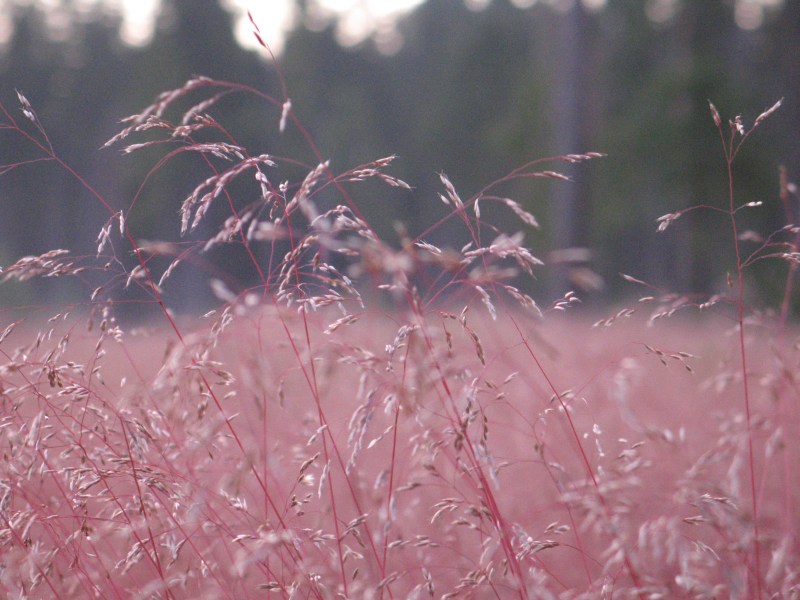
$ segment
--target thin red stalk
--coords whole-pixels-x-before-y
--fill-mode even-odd
[[[0,511],[0,516],[7,530],[11,533],[19,547],[24,548],[30,548],[29,544],[26,544],[12,524],[8,519],[4,511]],[[52,583],[36,560],[31,560],[35,565],[37,571],[42,578],[47,584],[47,585],[51,590],[55,598],[60,599],[62,597],[55,588]]]
[[[333,473],[329,471],[328,482],[336,533],[340,568],[345,594],[347,594],[347,579],[345,574],[338,515],[333,489]],[[309,366],[311,372],[310,377],[304,366],[303,371],[317,406],[321,427],[327,425],[319,394],[313,358]],[[291,109],[287,115],[304,139],[320,164],[324,164],[324,159],[310,134]],[[354,202],[330,169],[325,166],[325,171],[331,181],[342,195],[355,215],[366,223]],[[345,468],[337,446],[330,432],[326,431],[322,436],[324,457],[327,465],[329,457],[326,435],[330,437],[333,449],[344,474]],[[288,95],[281,71],[271,51],[258,34],[257,26],[251,17],[259,43],[270,52],[281,82],[284,103],[288,102]],[[385,563],[380,559],[367,523],[365,521],[364,525],[371,548],[379,567],[382,578],[385,577]],[[307,315],[304,311],[302,317],[305,331],[307,348],[311,350],[310,334]],[[362,514],[361,508],[351,482],[345,477],[357,510]],[[254,89],[247,86],[233,86],[251,92],[274,103],[273,99]],[[285,322],[281,319],[289,341],[299,361],[299,354]],[[286,217],[291,230],[291,217],[287,212]],[[295,279],[299,285],[299,273],[295,269]],[[268,288],[265,279],[259,270],[266,290]],[[257,264],[255,257],[250,253],[251,260]],[[294,237],[291,235],[291,244],[294,249]]]
[[[757,490],[751,404],[747,353],[745,337],[744,308],[744,264],[741,258],[734,192],[733,171],[733,163],[745,141],[761,122],[781,106],[782,98],[759,116],[749,130],[744,131],[739,118],[729,124],[730,138],[726,141],[719,113],[714,105],[709,103],[715,124],[719,132],[725,157],[728,181],[728,208],[736,260],[738,290],[737,290],[738,342],[742,373],[742,384],[744,399],[748,448],[748,463],[750,478],[751,501],[753,509],[753,537],[754,571],[749,569],[748,573],[754,578],[756,597],[760,599],[762,595],[761,568],[758,498]],[[735,140],[737,133],[741,136],[737,144]]]
[[[201,374],[202,379],[219,412],[225,417],[226,424],[242,453],[246,455],[244,447],[239,437],[230,421],[226,416],[221,404],[212,389],[204,374]],[[282,528],[288,529],[277,509],[274,505],[267,488],[266,479],[260,476],[253,465],[251,470],[262,489],[266,507],[272,506]],[[240,236],[248,254],[250,260],[257,270],[260,279],[265,290],[268,294],[269,285],[265,275],[253,253],[249,243],[242,230]],[[147,177],[156,170],[174,155],[186,149],[182,148],[170,153],[159,161],[158,165],[151,170]],[[240,218],[227,189],[223,189],[224,193],[228,202],[229,207],[236,219]],[[290,217],[287,213],[287,225],[289,229],[290,239],[294,248],[294,236]],[[215,174],[219,175],[218,171],[205,154],[202,154],[204,159],[209,167]],[[298,548],[294,547],[298,555],[293,557],[297,562],[301,555]],[[183,339],[176,327],[172,326],[183,344]],[[223,130],[229,139],[235,143],[234,139]],[[337,522],[337,540],[338,538],[338,519]],[[137,246],[137,255],[141,256]],[[154,285],[153,290],[157,293]],[[344,579],[346,588],[346,579]],[[148,278],[150,277],[148,270]]]
[[[120,511],[120,514],[124,515],[130,529],[139,544],[144,548],[145,543],[140,537],[133,526],[124,507],[120,502],[118,497],[114,494],[107,479],[104,477],[100,479],[109,493],[109,497],[116,503]],[[81,450],[82,455],[89,464],[91,464],[96,473],[101,473],[102,471],[90,456],[84,447],[76,439],[76,443]],[[40,458],[47,467],[49,472],[55,472],[55,469],[49,464],[45,455],[39,449],[38,453]],[[55,479],[56,486],[62,491],[62,496],[67,500],[67,504],[72,506],[73,502],[68,499],[66,492],[61,485],[60,481]],[[37,398],[44,401],[51,409],[57,408],[50,404],[49,398],[37,392]],[[33,383],[25,374],[20,371],[20,373],[32,389],[36,389]],[[154,567],[158,569],[158,565],[150,553],[145,552],[145,556],[152,562]],[[121,415],[116,416],[122,420]],[[130,454],[130,447],[128,451]]]
[[[326,427],[328,423],[322,404],[318,388],[315,379],[315,375],[309,375],[305,365],[301,364],[301,369],[314,399],[317,408],[320,427]],[[380,559],[380,555],[376,546],[368,524],[365,520],[363,525],[372,552],[383,579],[385,576],[385,565]],[[333,453],[342,472],[346,474],[346,468],[340,452],[331,432],[326,428],[325,434],[330,437]],[[355,490],[349,478],[345,477],[345,481],[359,515],[363,512]],[[281,319],[288,340],[296,357],[300,358],[300,353],[285,321]],[[336,516],[332,484],[332,474],[329,470],[328,478],[334,513]],[[327,446],[326,437],[323,433],[323,444],[324,456],[327,462],[329,456]],[[341,544],[339,532],[339,518],[334,515],[337,538],[337,543]],[[304,313],[304,321],[306,329],[307,343],[310,351],[310,333],[307,327],[306,315]],[[311,363],[313,368],[313,359]]]
[[[333,439],[327,427],[328,423],[323,410],[320,395],[312,349],[311,338],[306,311],[303,311],[303,322],[306,345],[309,352],[309,367],[311,378],[309,384],[312,388],[312,392],[317,408],[320,427],[326,427],[326,431],[322,434],[323,454],[326,464],[330,462],[327,439],[329,434],[333,443]],[[340,522],[334,490],[333,475],[329,470],[328,477],[328,489],[330,496],[340,570],[342,581],[344,596],[348,596],[348,585],[344,567],[344,558],[342,548],[342,538],[340,528]]]
[[[200,377],[209,395],[212,399],[217,409],[224,419],[227,428],[243,456],[247,457],[247,452],[241,439],[233,426],[231,419],[227,416],[217,395],[214,391],[204,373],[200,370]],[[255,466],[251,464],[250,470],[273,508],[279,521],[280,526],[285,530],[289,530],[287,525],[279,513],[271,497],[267,492],[266,482],[262,480]],[[299,564],[302,553],[293,543],[290,547],[297,553],[293,557]]]
[[[232,436],[239,444],[243,454],[244,454],[244,449],[238,436],[233,429],[230,421],[226,416],[216,396],[210,386],[210,383],[206,380],[204,375],[200,374],[205,386],[209,393],[214,399],[230,430]],[[138,478],[135,465],[133,462],[127,435],[125,431],[125,424],[121,415],[117,415],[122,423],[124,437],[126,445],[128,445],[128,456],[130,460],[134,479],[141,503],[142,499],[141,490],[139,489]],[[301,555],[298,548],[289,545],[290,550],[293,548],[297,553],[295,556],[291,551],[289,553],[293,560],[298,563]],[[262,489],[266,489],[266,484],[260,480],[254,466],[250,467],[256,477],[257,481],[262,485]],[[285,529],[288,528],[278,513],[277,509],[273,504],[273,507],[279,520],[281,526]],[[154,539],[148,523],[148,531],[150,535],[150,542],[154,545]],[[154,565],[159,572],[161,572],[160,563],[154,562]],[[265,492],[265,496],[271,504],[273,499]],[[147,515],[147,514],[143,505],[141,507],[142,514]],[[137,536],[137,540],[144,546],[144,542]],[[130,526],[133,527],[132,523],[128,522]],[[150,557],[149,553],[145,554]]]
[[[390,471],[387,498],[387,514],[391,514],[391,506],[394,489],[394,482],[396,466],[397,453],[398,431],[400,408],[400,404],[399,399],[396,399],[395,413],[394,417],[391,455],[390,464]],[[388,535],[384,537],[384,564],[386,564],[388,547]]]
[[[541,373],[550,389],[559,403],[568,423],[570,431],[577,446],[585,469],[593,484],[598,499],[606,514],[606,518],[610,521],[610,511],[605,498],[601,491],[573,420],[566,405],[563,400],[562,396],[547,373],[540,361],[537,354],[529,344],[517,322],[512,315],[511,320],[518,332],[524,346],[537,366],[537,370]],[[621,544],[623,551],[623,558],[626,569],[636,588],[640,587],[638,574],[634,568],[625,545]],[[589,583],[591,578],[580,538],[573,522],[573,528],[580,547],[584,567]],[[643,594],[639,592],[639,597],[644,598]],[[572,514],[570,510],[570,517],[572,520]]]
[[[329,472],[329,484],[336,531],[337,543],[339,549],[339,553],[342,578],[345,589],[345,594],[347,591],[347,580],[344,573],[343,556],[341,549],[341,544],[338,519],[335,499],[333,493],[333,474]],[[261,269],[260,265],[252,252],[250,245],[246,239],[243,231],[240,231],[240,236],[245,246],[249,256],[250,260],[257,270],[261,281],[266,293],[271,295],[266,277]],[[316,384],[316,376],[313,362],[312,360],[310,365],[311,373],[311,377],[306,373],[308,381],[313,393],[318,406],[321,426],[326,423],[320,402],[318,388]],[[229,207],[234,217],[238,219],[239,217],[232,200],[226,189],[224,192],[228,201]],[[287,213],[286,218],[290,233],[290,237],[292,248],[295,248],[294,236],[292,232],[291,217]],[[310,332],[308,328],[307,318],[304,313],[303,320],[308,344],[310,349]],[[323,435],[323,449],[325,458],[327,463],[329,458],[326,437]],[[229,421],[225,419],[232,434],[244,452],[241,444]],[[265,484],[258,475],[254,473],[262,486],[266,497],[268,496]],[[209,167],[217,174],[217,170],[209,160],[207,156],[203,155]],[[211,391],[209,386],[209,391],[218,407],[221,411],[221,406],[218,402],[215,395]],[[181,150],[180,149],[172,152],[158,164],[163,164],[164,161]],[[302,126],[296,118],[292,114],[293,122],[302,129]],[[314,152],[321,161],[321,156],[318,150],[314,146]],[[230,135],[224,132],[231,142],[236,142]],[[306,132],[308,142],[313,146],[313,142]],[[328,168],[331,179],[335,182],[335,178]],[[287,337],[291,342],[291,336],[287,328]],[[299,285],[299,274],[296,272],[295,276]],[[383,565],[379,562],[379,566],[383,575]],[[338,183],[336,183],[337,187],[344,193],[344,191]],[[351,493],[355,493],[351,485]],[[351,206],[357,211],[351,201]],[[371,535],[368,536],[372,543]],[[339,456],[339,461],[341,464],[341,457]],[[284,326],[286,329],[286,324],[284,321]],[[373,546],[373,551],[377,550]],[[299,359],[299,353],[296,353]],[[337,449],[336,454],[339,455]]]
[[[392,441],[389,478],[387,496],[387,514],[389,519],[391,519],[391,512],[392,498],[394,491],[394,480],[396,464],[398,430],[400,407],[400,398],[395,398],[395,408]],[[406,377],[407,373],[407,363],[410,350],[410,343],[406,349],[406,359],[403,363],[402,386],[405,388]],[[386,565],[387,561],[388,546],[389,542],[388,531],[387,531],[383,541],[383,564]]]
[[[120,514],[124,516],[131,533],[143,550],[144,554],[152,564],[161,577],[166,587],[166,582],[164,578],[157,552],[154,545],[153,545],[154,554],[152,556],[146,549],[147,540],[142,540],[128,514],[128,512],[117,496],[115,495],[110,483],[104,476],[101,480],[110,497],[119,509]],[[131,450],[125,430],[126,425],[120,414],[117,414],[123,433],[131,466],[136,489],[139,496],[140,508],[147,524],[150,542],[154,544],[154,538],[150,529],[148,516],[143,505],[142,500],[141,491],[138,484],[138,476],[136,472],[133,459],[131,454]],[[80,446],[82,455],[88,463],[92,465],[94,472],[99,473],[103,471],[90,456],[89,452],[82,446]]]
[[[269,521],[269,504],[266,498],[269,496],[268,481],[268,460],[269,434],[268,429],[269,417],[267,397],[266,394],[262,394],[262,403],[261,401],[263,415],[262,426],[262,453],[263,471],[262,476],[265,484],[264,501],[263,509],[266,523]]]
[[[151,492],[161,505],[163,509],[163,513],[167,515],[177,530],[181,533],[200,561],[206,568],[218,586],[221,592],[228,598],[235,598],[232,591],[226,583],[220,580],[215,569],[205,558],[202,553],[193,540],[191,535],[186,531],[180,522],[175,516],[165,501],[160,496],[157,489],[151,489]]]
[[[64,501],[65,506],[69,506],[72,513],[72,518],[75,522],[79,522],[84,518],[75,512],[75,498],[68,495],[61,482],[55,475],[57,472],[50,463],[46,455],[41,449],[37,449],[37,453],[43,465],[47,467],[49,473],[54,475],[52,480],[58,489],[61,496]],[[102,554],[98,549],[93,539],[89,539],[89,544],[103,571],[106,579],[111,580],[112,589],[117,597],[121,598],[119,587],[113,582],[113,578],[109,570],[102,561]],[[76,567],[84,576],[92,588],[99,589],[99,585],[93,582],[83,566],[85,559],[81,559],[78,548],[74,548],[73,561],[77,563]],[[56,538],[54,546],[58,546],[61,540]]]
[[[491,489],[491,484],[486,477],[483,468],[478,459],[469,436],[464,435],[464,447],[470,450],[467,454],[472,467],[478,475],[480,486],[480,491],[495,521],[495,526],[500,536],[501,545],[507,558],[509,567],[517,582],[517,592],[520,598],[528,598],[527,589],[524,584],[521,569],[511,541],[511,533],[507,523],[503,517]],[[448,413],[448,417],[454,430],[458,431],[458,418],[455,399],[449,384],[444,370],[436,357],[433,341],[424,325],[424,318],[417,304],[413,299],[409,297],[409,304],[414,311],[423,333],[423,337],[434,366],[438,374],[437,378],[450,404],[444,407]]]
[[[738,340],[742,374],[742,382],[744,399],[748,448],[748,464],[750,479],[750,488],[753,511],[753,524],[756,598],[760,599],[762,595],[761,584],[761,566],[759,532],[759,519],[754,447],[751,414],[750,390],[745,337],[744,308],[744,276],[739,241],[738,227],[735,215],[733,171],[733,162],[735,155],[745,138],[744,136],[737,147],[725,146],[725,140],[723,135],[723,146],[726,150],[726,160],[728,183],[729,209],[730,221],[736,260],[737,276],[737,298]],[[732,136],[734,131],[732,127]]]
[[[793,292],[794,282],[799,265],[795,262],[789,262],[787,277],[780,309],[779,322],[779,333],[783,336],[785,332],[789,314]],[[797,252],[798,244],[798,240],[796,237],[793,246],[793,251]]]
[[[300,366],[317,408],[320,427],[324,427],[328,424],[322,406],[313,357],[310,358],[308,368],[302,364],[300,352],[283,317],[279,317],[287,339]],[[344,569],[344,561],[338,514],[333,485],[333,473],[329,470],[328,477],[328,485],[333,515],[340,569],[345,595],[348,588],[346,575]],[[342,472],[346,474],[346,470],[341,455],[330,431],[326,430],[322,435],[323,449],[323,454],[326,464],[329,464],[330,460],[327,438],[330,437],[334,452]],[[381,560],[367,523],[365,521],[364,525],[370,545],[382,577],[385,577],[385,566]],[[307,313],[303,310],[302,319],[304,328],[306,345],[311,356],[311,341]],[[363,514],[355,491],[349,479],[345,476],[346,481],[358,513]],[[295,273],[295,281],[300,284],[298,269]],[[294,237],[291,236],[291,248],[295,247]],[[290,227],[291,219],[287,212],[286,217]],[[273,295],[273,303],[277,302]]]
[[[264,509],[265,513],[264,520],[267,521],[271,499],[269,493],[265,492],[263,495],[264,499]],[[165,421],[166,425],[170,435],[170,438],[176,446],[180,444],[175,437],[171,427],[169,421]],[[266,468],[266,457],[264,457],[264,469],[263,478],[265,488],[268,475]],[[123,350],[128,357],[130,362],[135,368],[135,364],[129,354],[127,347],[123,346]],[[266,413],[265,411],[264,428],[264,437],[265,449],[267,440],[266,431]],[[172,466],[171,462],[159,449],[162,459],[164,459],[166,464]],[[176,522],[176,526],[182,529],[182,526]],[[265,410],[266,412],[266,402],[264,402]],[[181,476],[177,473],[173,474],[177,476]],[[297,557],[291,557],[296,561]],[[140,373],[138,378],[142,379]],[[83,432],[83,427],[81,427],[81,432]],[[170,513],[170,518],[174,519]],[[187,540],[191,541],[187,535]]]
[[[48,143],[47,147],[19,126],[1,102],[0,109],[10,121],[13,129],[22,135],[42,151],[50,159],[57,163],[83,186],[109,213],[112,217],[119,214],[106,201],[85,179],[55,153],[42,129],[37,125],[37,129],[43,133]],[[141,251],[126,225],[124,229],[125,235],[134,251],[150,285],[151,290],[166,319],[179,339],[183,340],[180,332],[161,298],[160,293],[151,275]]]
[[[781,304],[779,322],[779,350],[782,360],[787,360],[785,353],[785,346],[786,324],[789,316],[791,298],[799,264],[792,260],[789,264],[783,298]],[[783,477],[784,481],[783,502],[783,512],[786,531],[794,531],[794,511],[792,511],[792,487],[793,475],[789,454],[785,452],[783,456]],[[787,225],[795,224],[795,211],[792,209],[787,168],[782,165],[779,169],[779,178],[780,190],[779,195],[784,211],[784,218]],[[800,232],[793,236],[790,248],[791,252],[797,252],[800,248]],[[782,386],[787,387],[785,379]],[[778,398],[784,398],[783,393]]]
[[[183,337],[165,307],[161,300],[159,292],[152,279],[145,260],[135,241],[132,237],[129,230],[125,229],[125,233],[133,248],[139,260],[140,265],[144,271],[150,284],[151,289],[154,294],[157,301],[177,336],[179,340],[183,343]],[[44,151],[60,164],[64,168],[98,199],[113,216],[118,215],[91,186],[78,174],[68,165],[56,157],[52,149],[45,148],[35,140],[23,132],[24,135],[33,141]],[[130,451],[130,445],[125,428],[125,424],[123,421],[122,425],[131,465],[133,479],[139,495],[140,501],[142,503],[142,496],[137,473],[137,469]],[[313,382],[309,381],[314,391],[320,413],[321,423],[326,423],[319,400],[318,389],[316,383],[316,375],[314,371],[313,360],[311,366],[311,375]],[[219,411],[224,415],[222,408],[216,395],[203,374],[201,376],[206,388],[213,399]],[[244,448],[229,419],[226,416],[225,420],[229,430],[242,452],[244,452]],[[336,509],[335,499],[333,493],[332,481],[328,481],[331,488],[331,495],[337,532],[337,543],[340,544],[338,526],[338,516],[335,515]],[[309,143],[314,149],[315,153],[319,158],[319,153],[310,137],[298,122],[296,122],[306,137]],[[347,584],[343,569],[343,562],[340,547],[340,562],[342,569],[342,575],[345,588],[345,594],[347,591]],[[264,482],[260,480],[258,474],[254,472],[265,493],[265,498],[269,498]],[[258,268],[259,266],[248,245],[245,241],[252,262]],[[306,328],[307,342],[310,348],[310,343],[307,320],[304,314],[304,323]],[[259,274],[266,291],[267,287],[267,283],[263,273],[259,270]],[[326,461],[328,454],[327,441],[323,435],[323,439]],[[162,578],[164,577],[160,563],[156,561],[156,566]],[[150,533],[150,541],[151,545],[155,543],[151,530]],[[158,164],[160,164],[169,159],[173,153],[171,153]],[[229,196],[229,203],[235,215],[235,210]],[[154,547],[154,559],[158,561],[158,555]],[[142,504],[142,510],[147,520],[147,512]],[[340,187],[337,182],[337,186],[343,192]],[[353,207],[356,213],[358,211]],[[351,492],[354,492],[351,487]]]
[[[152,551],[152,561],[164,586],[165,593],[167,598],[172,598],[173,596],[169,590],[169,586],[164,573],[157,547],[155,544],[155,538],[150,523],[150,517],[149,512],[144,504],[144,499],[140,485],[139,477],[130,442],[125,421],[120,417],[120,427],[127,450],[128,461],[131,467],[131,474],[138,497],[138,501],[140,512],[144,519],[148,534],[148,538]]]
[[[800,265],[795,261],[791,261],[789,265],[783,297],[781,304],[779,322],[779,333],[782,342],[786,332],[786,325],[788,318],[790,309],[790,305],[796,273]],[[788,225],[794,224],[795,220],[794,213],[796,212],[792,209],[789,188],[789,182],[786,167],[781,166],[779,170],[779,181],[780,187],[779,198],[783,207],[785,223]],[[800,233],[796,233],[793,238],[790,249],[794,252],[797,252],[800,245]]]

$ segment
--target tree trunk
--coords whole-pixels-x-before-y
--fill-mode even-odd
[[[554,128],[553,133],[554,149],[557,154],[581,153],[586,151],[587,128],[589,64],[588,55],[589,17],[581,2],[576,2],[573,8],[559,17],[556,55],[561,63],[556,66],[553,97]],[[589,246],[590,217],[588,192],[584,176],[570,164],[560,170],[575,179],[571,183],[558,182],[554,187],[552,198],[554,249],[565,249]],[[574,287],[569,280],[569,265],[562,265],[556,275],[553,292],[559,296]]]

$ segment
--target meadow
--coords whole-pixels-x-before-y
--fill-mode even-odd
[[[732,183],[738,149],[780,102],[747,127],[737,117],[728,122],[710,105],[709,132],[716,126],[731,180],[727,206],[694,208],[662,217],[652,229],[675,227],[695,209],[712,209],[729,221],[735,257],[726,291],[707,298],[668,292],[628,276],[632,301],[591,316],[573,292],[545,305],[537,303],[535,272],[549,268],[526,248],[517,230],[502,232],[480,212],[490,205],[518,219],[518,230],[537,228],[536,217],[495,190],[511,180],[561,180],[558,165],[601,158],[593,152],[534,160],[464,200],[443,173],[441,200],[470,242],[458,249],[399,234],[397,245],[381,240],[350,199],[349,188],[371,179],[396,188],[408,187],[389,173],[392,156],[336,173],[313,143],[287,98],[200,77],[160,96],[108,143],[127,152],[164,146],[163,169],[176,154],[194,153],[205,167],[178,215],[186,238],[221,204],[227,212],[212,234],[174,251],[174,243],[143,245],[126,224],[126,212],[92,191],[109,219],[97,238],[97,257],[75,257],[60,249],[2,266],[3,286],[34,277],[85,277],[87,272],[107,272],[107,283],[88,290],[86,303],[27,312],[4,308],[0,348],[3,458],[0,469],[0,587],[8,598],[714,598],[800,598],[800,549],[797,532],[800,414],[797,404],[798,336],[791,319],[798,230],[789,223],[744,253],[737,218],[741,209]],[[216,101],[230,94],[250,94],[261,99],[281,132],[294,127],[320,159],[300,180],[281,179],[287,158],[247,153],[212,114]],[[241,291],[212,280],[220,306],[194,319],[174,313],[162,298],[172,275],[197,255],[231,244],[248,257],[261,281]],[[76,178],[81,177],[59,158],[29,101],[19,94],[23,117],[2,106],[3,130]],[[745,294],[750,268],[763,260],[786,262],[785,296],[778,306],[753,306]],[[130,288],[145,294],[158,319],[128,325],[114,315],[120,298]],[[246,178],[256,191],[236,196],[231,183]],[[779,202],[797,203],[796,190],[785,182]]]

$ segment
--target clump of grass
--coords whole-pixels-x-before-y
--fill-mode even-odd
[[[409,187],[387,172],[392,156],[339,172],[326,160],[294,112],[285,90],[279,99],[242,85],[198,78],[160,96],[108,143],[129,152],[164,147],[154,172],[182,153],[196,154],[205,174],[181,204],[179,218],[186,243],[137,241],[123,211],[92,192],[109,216],[99,236],[96,261],[57,250],[4,266],[3,280],[110,273],[100,286],[91,285],[88,312],[60,310],[46,322],[22,314],[0,333],[3,462],[0,471],[0,584],[10,597],[187,598],[362,598],[490,597],[549,598],[708,598],[793,597],[800,588],[794,516],[798,501],[792,466],[798,457],[797,346],[785,299],[777,318],[747,306],[742,292],[746,270],[763,258],[789,259],[786,298],[791,298],[798,229],[790,224],[747,255],[737,230],[738,205],[731,185],[728,207],[708,207],[729,217],[737,255],[730,293],[703,299],[656,290],[594,323],[571,311],[577,295],[536,303],[524,279],[545,266],[523,244],[524,235],[502,231],[481,215],[481,207],[494,203],[518,217],[520,230],[537,227],[536,218],[501,192],[509,180],[563,179],[550,165],[599,158],[595,152],[528,162],[465,200],[443,174],[440,199],[463,228],[461,247],[436,247],[426,234],[392,245],[379,238],[348,193],[352,186],[375,179],[395,188]],[[299,180],[287,177],[299,161],[247,151],[210,111],[222,97],[246,93],[273,108],[279,132],[294,126],[317,159]],[[162,298],[174,272],[219,246],[236,246],[249,261],[257,283],[234,290],[221,280],[210,281],[221,305],[194,321],[174,315]],[[30,103],[20,94],[25,123],[1,106],[6,134],[21,136],[47,159],[79,179],[52,147]],[[144,291],[163,322],[127,327],[116,320],[115,305],[130,286]],[[728,137],[714,108],[729,171],[748,132],[734,119]],[[227,215],[208,236],[195,233],[218,203]],[[232,183],[246,180],[250,190],[234,192]],[[661,230],[683,213],[662,217]]]

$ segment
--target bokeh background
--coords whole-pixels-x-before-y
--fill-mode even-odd
[[[144,108],[159,94],[198,74],[248,84],[280,98],[281,88],[274,64],[254,43],[245,11],[250,10],[278,59],[295,111],[337,171],[388,155],[399,156],[390,172],[414,186],[409,194],[367,185],[354,195],[362,211],[380,234],[391,239],[399,221],[416,236],[446,210],[438,200],[439,173],[445,172],[464,198],[529,160],[556,154],[599,151],[608,157],[565,169],[574,183],[516,183],[503,190],[539,218],[542,230],[526,232],[526,241],[542,259],[561,248],[586,248],[591,252],[578,285],[587,299],[607,304],[632,291],[620,272],[678,292],[712,293],[724,287],[726,270],[733,269],[733,250],[725,218],[708,211],[693,213],[663,233],[656,233],[656,217],[696,204],[727,206],[724,154],[707,105],[712,100],[726,120],[741,114],[747,127],[765,109],[784,97],[783,107],[762,125],[737,159],[736,198],[741,202],[764,201],[764,207],[743,214],[743,227],[766,235],[791,219],[779,201],[779,166],[795,181],[800,170],[800,0],[429,0],[425,1],[241,0],[0,0],[0,101],[21,118],[16,89],[29,99],[58,154],[87,179],[114,207],[125,211],[160,153],[144,151],[128,156],[100,146],[120,129],[119,119]],[[98,232],[109,216],[88,192],[54,164],[32,162],[0,176],[0,266],[57,247],[92,256]],[[149,180],[127,221],[139,239],[177,241],[179,204],[208,174],[197,161],[177,160]],[[315,160],[297,133],[278,133],[278,111],[253,99],[235,95],[211,110],[251,152],[289,156],[313,165]],[[225,253],[206,257],[209,269],[188,268],[176,274],[171,300],[177,309],[196,310],[208,303],[208,275],[220,268],[243,287],[254,282],[246,265]],[[0,303],[8,306],[85,298],[87,282],[0,283]],[[33,149],[7,130],[0,132],[0,166],[39,158]],[[758,293],[769,299],[785,281],[786,264],[765,262],[753,275]],[[556,296],[565,282],[544,277],[534,294]],[[461,244],[456,234],[443,227],[429,234],[434,244]],[[130,248],[115,249],[121,261]]]

